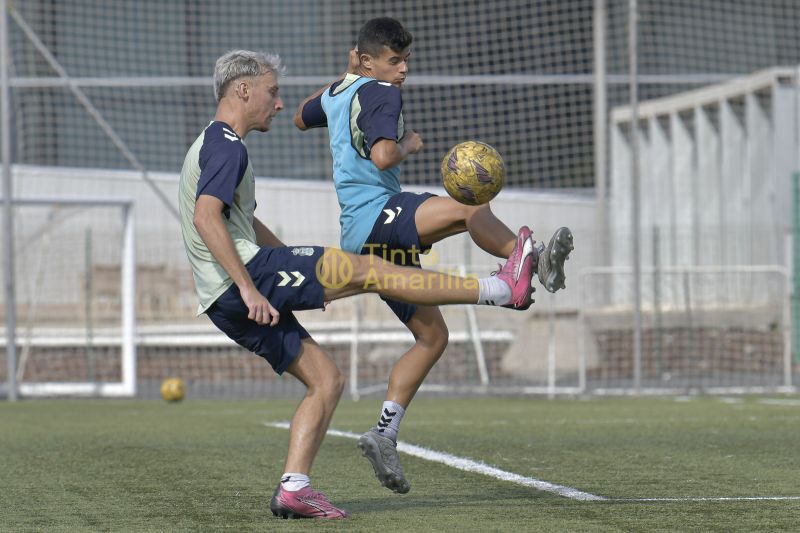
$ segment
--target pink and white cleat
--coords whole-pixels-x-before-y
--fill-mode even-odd
[[[528,309],[533,302],[532,295],[533,289],[531,282],[538,256],[532,237],[532,232],[526,225],[519,229],[515,246],[504,266],[496,273],[497,277],[507,283],[511,289],[511,301],[503,307],[521,310]]]
[[[279,483],[270,502],[270,509],[274,515],[285,519],[306,518],[331,519],[343,519],[348,517],[347,513],[331,504],[323,493],[315,491],[309,486],[297,491],[285,491]]]

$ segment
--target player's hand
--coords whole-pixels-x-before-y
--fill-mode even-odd
[[[400,142],[404,145],[405,151],[409,154],[415,154],[422,150],[423,144],[421,137],[414,131],[406,127],[403,137]]]
[[[243,290],[240,290],[241,297],[248,309],[248,318],[261,325],[267,325],[274,326],[278,324],[281,315],[258,290],[254,287]]]
[[[349,55],[348,66],[345,74],[358,74],[358,69],[360,66],[360,55],[357,49],[355,47],[349,51]]]

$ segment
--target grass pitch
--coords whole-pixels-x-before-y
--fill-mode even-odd
[[[297,401],[185,401],[177,405],[151,401],[30,401],[0,404],[0,531],[198,531],[219,530],[250,531],[326,529],[356,531],[718,531],[796,530],[800,521],[800,500],[701,500],[725,497],[800,497],[800,399],[743,398],[546,400],[493,398],[439,399],[417,398],[403,421],[400,438],[404,441],[482,462],[519,475],[563,485],[608,498],[604,501],[580,501],[401,454],[413,490],[407,495],[396,495],[379,486],[368,463],[349,438],[328,436],[316,461],[311,481],[353,517],[345,522],[285,521],[272,517],[267,503],[282,471],[289,432],[263,425],[267,422],[289,420]],[[356,403],[342,401],[331,427],[360,434],[373,423],[381,401],[372,399]],[[672,501],[635,501],[646,498],[677,498]]]

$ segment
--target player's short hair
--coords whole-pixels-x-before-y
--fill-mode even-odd
[[[366,22],[359,31],[357,43],[357,50],[361,53],[366,53],[374,57],[381,55],[384,51],[384,46],[396,52],[399,52],[407,48],[411,45],[413,38],[411,33],[406,30],[398,20],[388,17],[381,17],[372,19]]]
[[[245,50],[231,50],[216,60],[214,75],[214,92],[217,103],[224,97],[227,89],[231,82],[243,77],[255,77],[272,72],[277,76],[283,73],[284,68],[281,63],[281,58],[276,54]]]

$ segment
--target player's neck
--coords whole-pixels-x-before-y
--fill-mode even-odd
[[[362,67],[358,67],[356,73],[357,75],[362,77],[375,78],[370,71]]]
[[[220,104],[215,115],[214,120],[226,123],[241,139],[244,139],[249,131],[242,120],[240,116],[227,106]]]

